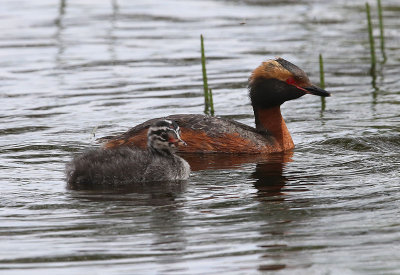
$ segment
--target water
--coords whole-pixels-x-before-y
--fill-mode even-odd
[[[400,159],[399,20],[400,5],[397,0],[383,1],[387,59],[384,63],[376,40],[379,61],[375,77],[371,77],[364,1],[198,1],[25,1],[5,0],[0,11],[0,119],[0,242],[0,274],[211,274],[222,273],[253,274],[267,272],[285,274],[400,274],[400,202],[399,173]],[[130,190],[102,191],[66,191],[63,170],[72,153],[94,145],[95,138],[121,132],[152,117],[178,113],[201,113],[203,109],[199,37],[201,32],[205,37],[209,84],[213,89],[216,114],[254,126],[254,119],[246,91],[246,81],[251,71],[265,59],[281,56],[303,68],[318,85],[318,53],[324,55],[327,89],[333,94],[322,111],[319,97],[307,96],[283,105],[282,110],[296,145],[294,152],[263,157],[189,156],[194,169],[189,182],[174,185],[168,184],[137,186]],[[378,29],[375,3],[371,2],[376,36]]]

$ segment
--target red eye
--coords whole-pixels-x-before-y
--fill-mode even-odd
[[[293,85],[297,82],[293,79],[295,78],[288,78],[286,81],[286,83],[290,85]]]

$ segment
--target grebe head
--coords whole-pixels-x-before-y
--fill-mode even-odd
[[[181,139],[180,134],[180,129],[178,125],[175,121],[167,120],[161,120],[149,127],[147,136],[148,138],[148,148],[160,152],[174,152],[179,145],[186,145],[186,143]]]
[[[330,96],[330,93],[312,84],[311,83],[306,73],[295,65],[281,58],[276,58],[278,59],[269,60],[263,63],[253,71],[249,79],[249,93],[253,107],[257,107],[262,109],[266,109],[281,105],[286,101],[298,98],[306,94],[311,94],[325,97]]]

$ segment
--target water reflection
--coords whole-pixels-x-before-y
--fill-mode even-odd
[[[257,189],[260,196],[271,196],[280,195],[282,190],[288,179],[283,174],[286,163],[291,162],[293,155],[293,151],[286,152],[266,155],[258,154],[254,155],[240,154],[182,154],[183,158],[188,161],[191,167],[192,171],[197,171],[213,169],[236,169],[245,164],[252,163],[256,164],[254,172],[251,174],[251,178],[256,180],[253,186]]]
[[[182,181],[178,182],[157,182],[141,183],[114,187],[94,186],[89,189],[71,191],[71,196],[76,199],[87,199],[91,201],[131,201],[133,206],[143,205],[152,206],[163,206],[173,204],[177,196],[186,190],[187,181]]]
[[[287,177],[283,175],[285,164],[292,161],[293,151],[282,153],[271,155],[268,161],[262,162],[257,164],[254,172],[251,177],[257,180],[253,185],[257,188],[259,197],[283,195],[281,191],[284,186],[288,181]]]
[[[162,265],[178,262],[181,260],[183,253],[186,249],[187,241],[185,234],[183,222],[185,218],[185,212],[182,211],[183,203],[179,204],[175,203],[162,207],[157,207],[152,212],[149,224],[150,229],[153,236],[151,244],[151,250],[158,254],[164,252],[155,260]]]
[[[110,60],[113,62],[117,60],[116,47],[117,38],[115,34],[115,32],[117,21],[119,11],[119,7],[117,2],[116,0],[112,0],[111,4],[112,6],[112,11],[110,23],[110,28],[108,32],[109,43],[108,50],[109,48]],[[116,70],[113,70],[114,75]],[[113,76],[117,77],[117,74]]]
[[[66,0],[60,0],[58,11],[58,15],[55,20],[56,30],[56,31],[55,35],[54,35],[57,46],[57,51],[55,57],[55,62],[54,62],[56,66],[59,70],[62,68],[63,64],[63,60],[62,58],[64,54],[65,50],[65,42],[63,38],[64,28],[65,30],[64,21],[66,6]],[[57,78],[59,82],[59,86],[63,86],[65,84],[64,79],[64,75],[59,73]]]
[[[128,187],[102,190],[71,191],[71,196],[76,201],[75,206],[83,212],[83,216],[92,219],[99,229],[98,235],[107,235],[111,229],[114,234],[124,240],[123,243],[141,242],[145,239],[136,239],[137,234],[142,234],[149,241],[151,251],[144,252],[140,247],[136,248],[132,247],[127,248],[127,253],[133,257],[144,256],[148,256],[148,253],[159,256],[154,259],[162,266],[180,261],[184,250],[185,252],[187,241],[185,235],[183,222],[185,214],[183,210],[185,206],[185,199],[179,196],[186,191],[187,182],[155,182],[157,183],[134,184]],[[128,255],[118,254],[119,259]],[[97,211],[96,215],[92,212]],[[103,223],[99,225],[99,221]]]
[[[264,155],[262,154],[226,154],[222,153],[208,154],[196,154],[184,153],[180,155],[190,164],[192,171],[223,169],[232,169],[240,167],[244,164],[251,163],[277,163],[281,162],[283,163],[291,161],[291,158],[294,152],[290,151],[291,152]],[[279,168],[281,174],[283,170]]]
[[[300,246],[296,248],[287,244],[284,240],[286,240],[296,236],[297,229],[309,219],[309,214],[304,209],[296,209],[298,205],[292,202],[296,200],[294,196],[287,196],[290,191],[286,186],[291,181],[291,177],[285,175],[286,165],[292,161],[293,151],[284,153],[275,154],[266,162],[257,163],[255,170],[251,176],[255,181],[254,186],[257,190],[256,198],[260,203],[254,211],[260,221],[258,229],[261,241],[258,246],[261,251],[261,257],[258,266],[258,271],[272,271],[285,270],[295,268],[288,258],[289,254],[297,253],[293,249],[300,250],[309,248]],[[304,199],[302,207],[306,208],[310,202]],[[302,268],[308,268],[307,264],[302,266]],[[281,190],[284,189],[285,193]]]

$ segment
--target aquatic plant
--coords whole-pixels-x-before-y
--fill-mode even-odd
[[[366,3],[366,11],[368,28],[369,38],[370,49],[371,65],[371,73],[373,73],[375,72],[376,62],[375,47],[373,33],[373,29],[370,12],[370,7],[368,3]]]
[[[200,35],[201,45],[201,58],[202,72],[203,80],[204,98],[204,113],[206,113],[207,114],[209,109],[208,90],[208,85],[206,67],[206,61],[204,49],[204,39],[202,34]]]
[[[203,79],[204,99],[204,112],[205,114],[209,114],[214,115],[214,111],[213,100],[212,90],[208,88],[207,74],[206,69],[206,62],[204,46],[204,39],[202,34],[200,35],[201,45],[201,57],[202,71]]]
[[[323,89],[325,89],[324,70],[323,59],[322,54],[319,54],[319,59],[320,77],[320,87]],[[321,110],[324,111],[326,106],[325,97],[321,97]]]
[[[210,115],[213,116],[214,116],[215,110],[214,112],[213,97],[212,89],[210,87],[208,95],[209,97]]]

